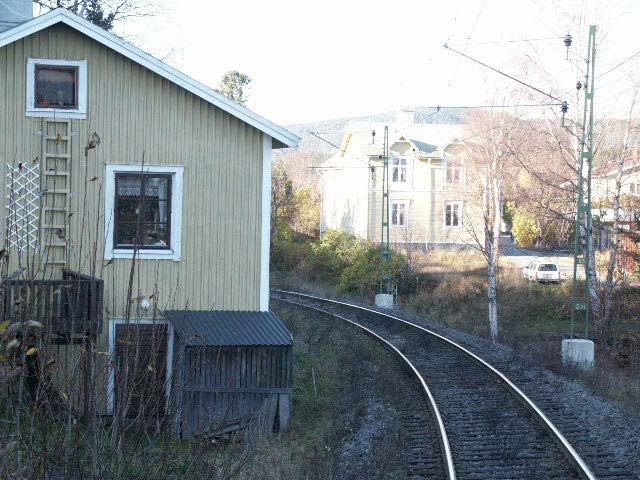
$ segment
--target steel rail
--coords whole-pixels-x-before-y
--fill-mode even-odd
[[[596,476],[566,438],[554,424],[530,398],[504,374],[474,353],[453,341],[429,329],[398,317],[365,307],[340,301],[297,292],[273,289],[273,292],[296,296],[322,302],[335,304],[385,317],[422,331],[440,340],[464,353],[482,367],[494,375],[506,385],[509,389],[542,424],[548,430],[567,458],[573,465],[580,477],[586,480],[597,480]]]
[[[451,449],[443,419],[433,396],[424,378],[413,364],[400,350],[387,340],[370,329],[352,320],[332,312],[293,301],[282,299],[275,299],[281,302],[295,305],[329,315],[344,321],[360,329],[380,342],[386,347],[391,350],[400,358],[416,377],[424,393],[428,399],[430,413],[436,422],[438,430],[440,443],[448,480],[457,480]],[[293,293],[291,292],[277,291],[284,293]]]

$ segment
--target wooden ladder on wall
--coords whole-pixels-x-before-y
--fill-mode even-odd
[[[43,259],[46,264],[59,266],[63,268],[68,267],[70,243],[69,238],[69,223],[72,157],[71,153],[72,141],[72,124],[71,120],[53,119],[43,119],[42,130],[41,166],[43,202],[42,223],[42,233]]]

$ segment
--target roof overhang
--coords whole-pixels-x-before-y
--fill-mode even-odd
[[[160,60],[119,38],[113,34],[72,13],[63,8],[57,8],[0,34],[0,48],[58,23],[64,24],[84,34],[98,42],[178,85],[195,95],[236,117],[273,138],[272,148],[297,147],[299,140],[298,136],[275,124],[246,108],[229,99]]]

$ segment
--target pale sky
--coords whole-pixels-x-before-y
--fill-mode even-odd
[[[209,86],[216,86],[223,72],[234,69],[249,74],[253,80],[247,107],[282,125],[397,109],[401,105],[478,105],[505,101],[508,91],[517,85],[444,49],[441,45],[446,42],[485,62],[525,80],[546,91],[552,90],[564,99],[575,98],[576,67],[565,60],[566,52],[561,37],[570,32],[575,40],[569,54],[579,66],[586,53],[585,41],[589,22],[599,24],[596,73],[603,72],[640,49],[640,0],[455,0],[389,1],[329,0],[314,2],[286,0],[221,2],[209,0],[159,0],[161,14],[152,19],[132,20],[120,29],[141,47]],[[595,103],[601,114],[626,110],[628,102],[628,74],[639,71],[639,56],[596,81]],[[549,38],[554,39],[479,45],[481,42]],[[530,101],[544,103],[550,100],[533,92]]]

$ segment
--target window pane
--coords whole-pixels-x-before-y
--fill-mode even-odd
[[[393,167],[392,172],[392,181],[394,182],[398,182],[398,167]]]
[[[458,226],[459,224],[459,205],[453,205],[452,214],[452,226]]]
[[[168,229],[166,223],[159,224],[145,224],[143,230],[143,241],[145,246],[168,247]]]
[[[133,176],[129,175],[118,175],[116,183],[117,185],[117,195],[120,197],[129,197],[138,199],[140,196],[140,189],[142,180],[140,175]]]
[[[36,66],[35,71],[35,103],[36,107],[51,108],[77,108],[76,91],[77,93],[77,68],[73,67],[55,66]]]
[[[393,205],[392,203],[392,225],[397,225],[398,217],[398,205],[394,203]]]
[[[447,226],[451,226],[451,205],[449,204],[448,203],[445,207],[445,225]]]
[[[116,244],[119,245],[133,246],[137,237],[136,233],[139,227],[138,222],[118,222],[116,226]]]
[[[168,190],[168,185],[169,179],[166,177],[147,177],[145,180],[145,197],[150,198],[156,198],[162,200],[167,200]]]
[[[143,203],[142,214],[142,221],[147,222],[158,223],[167,222],[168,218],[168,207],[166,201],[159,201],[152,199],[145,198]]]
[[[136,222],[139,220],[140,204],[140,200],[135,197],[127,198],[129,197],[119,197],[117,201],[118,209],[117,207],[116,217],[117,221],[124,222]]]
[[[402,182],[406,182],[406,167],[402,167],[401,170],[400,181]]]
[[[170,248],[170,230],[169,226],[170,212],[170,177],[166,176],[145,174],[118,174],[116,178],[116,219],[114,243],[118,246],[132,246],[136,245],[142,248]]]

